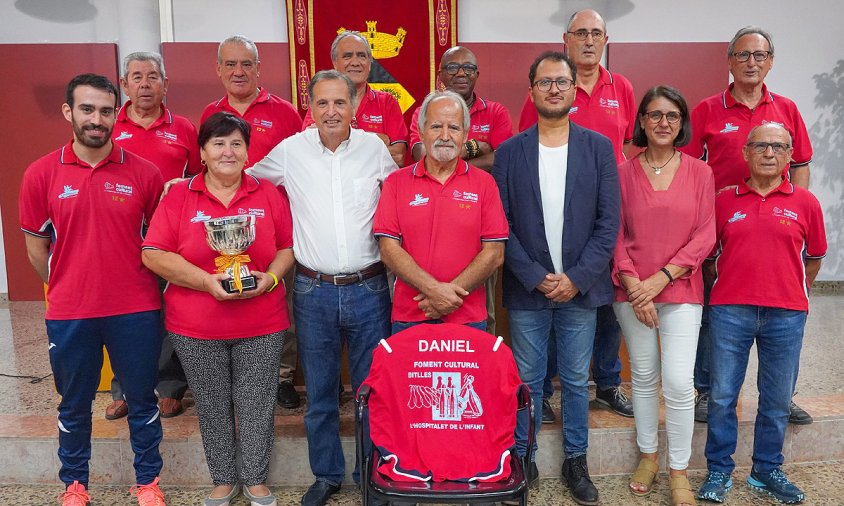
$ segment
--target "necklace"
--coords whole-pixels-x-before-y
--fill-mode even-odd
[[[645,157],[647,163],[656,175],[660,175],[663,168],[673,159],[677,152],[675,148],[670,158],[663,164],[659,166],[652,165],[648,157],[647,148],[644,153]]]

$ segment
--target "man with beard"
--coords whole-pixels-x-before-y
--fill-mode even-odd
[[[24,175],[19,198],[20,218],[30,262],[48,287],[46,321],[51,368],[61,400],[58,411],[60,478],[67,488],[61,497],[64,506],[85,506],[90,500],[87,492],[91,449],[91,407],[95,396],[103,360],[103,345],[108,350],[112,367],[124,387],[136,479],[133,489],[140,506],[164,506],[164,497],[158,485],[162,461],[159,451],[162,432],[155,390],[161,341],[159,325],[160,300],[155,275],[141,264],[142,225],[150,220],[164,185],[160,171],[149,162],[113,144],[111,134],[115,123],[117,88],[105,77],[86,73],[73,78],[68,85],[62,112],[73,128],[73,141],[29,165]]]
[[[421,323],[458,323],[485,330],[487,313],[484,281],[502,264],[508,229],[495,183],[491,176],[460,158],[470,124],[468,107],[459,95],[451,91],[429,93],[420,108],[418,121],[426,156],[421,160],[396,172],[386,179],[377,210],[373,230],[378,239],[382,260],[397,275],[391,320],[393,333]]]
[[[554,335],[562,391],[563,439],[563,479],[577,504],[598,504],[598,492],[590,478],[586,458],[588,444],[589,362],[592,353],[597,307],[611,303],[613,296],[609,267],[619,227],[619,192],[615,158],[611,142],[606,137],[569,121],[569,112],[574,100],[577,71],[571,60],[560,52],[545,52],[535,60],[529,71],[530,98],[538,114],[538,123],[503,143],[497,151],[492,173],[498,185],[510,229],[505,255],[503,278],[504,305],[508,310],[513,351],[522,381],[530,388],[537,420],[541,413],[542,385],[547,369],[549,336]],[[521,416],[517,428],[517,449],[527,460],[534,461],[536,448],[526,448],[527,416]]]

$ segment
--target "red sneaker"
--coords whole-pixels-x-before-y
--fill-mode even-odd
[[[66,491],[58,496],[58,500],[61,502],[62,506],[87,506],[90,502],[90,498],[84,485],[81,484],[77,481],[75,481],[67,487]]]
[[[136,485],[130,488],[130,493],[136,497],[139,506],[166,506],[164,495],[158,485],[159,483],[159,479],[157,476],[154,481],[147,485]]]

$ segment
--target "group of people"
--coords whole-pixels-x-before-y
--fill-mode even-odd
[[[771,35],[757,27],[743,28],[730,42],[726,57],[734,83],[690,111],[681,93],[668,85],[651,88],[637,107],[630,82],[600,65],[608,34],[600,14],[587,9],[572,15],[564,35],[565,52],[545,51],[529,67],[529,91],[515,136],[506,108],[473,92],[480,73],[474,53],[459,45],[443,54],[438,77],[446,89],[428,94],[407,129],[395,98],[368,86],[371,47],[358,32],[342,32],[330,47],[334,69],[319,71],[309,80],[309,110],[304,122],[290,103],[257,86],[260,63],[255,43],[239,35],[219,45],[216,68],[227,95],[205,108],[199,130],[163,105],[168,83],[160,54],[141,52],[126,56],[120,83],[130,100],[118,109],[118,90],[106,77],[85,73],[70,80],[62,112],[73,128],[73,140],[29,166],[20,191],[20,215],[30,261],[48,287],[46,318],[50,360],[59,394],[59,454],[64,506],[88,505],[88,463],[91,452],[91,407],[106,346],[121,391],[106,416],[128,416],[137,485],[131,489],[141,506],[165,505],[159,484],[161,417],[179,415],[186,384],[193,392],[213,489],[205,506],[227,506],[242,491],[252,506],[273,506],[278,502],[266,485],[273,440],[273,406],[299,404],[289,371],[301,362],[308,401],[304,418],[314,482],[301,499],[302,506],[323,506],[347,474],[340,441],[338,392],[342,349],[347,347],[352,388],[356,392],[369,372],[374,347],[389,335],[422,323],[456,323],[494,332],[494,278],[502,265],[503,295],[518,374],[531,391],[537,418],[554,419],[542,386],[559,374],[563,431],[562,479],[577,504],[599,504],[587,465],[590,362],[598,401],[635,420],[641,459],[630,481],[630,493],[647,496],[658,474],[659,378],[664,395],[671,505],[694,505],[695,497],[723,503],[731,487],[737,434],[736,406],[752,344],[759,348],[759,404],[749,486],[790,504],[805,497],[781,470],[784,435],[793,402],[810,288],[827,248],[821,207],[807,187],[812,146],[795,103],[769,91],[763,82],[775,58]],[[695,495],[686,477],[695,418],[708,422],[706,453],[709,475]],[[249,224],[252,240],[245,251],[218,251],[209,245],[207,228],[233,222]],[[518,418],[515,447],[535,481],[537,447],[527,448],[527,418]],[[631,359],[632,405],[620,389],[618,350],[623,333]]]

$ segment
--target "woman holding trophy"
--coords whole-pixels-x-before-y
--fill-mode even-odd
[[[214,488],[205,502],[205,506],[227,506],[241,488],[253,506],[276,506],[276,500],[265,485],[273,440],[273,417],[279,361],[285,331],[289,325],[284,286],[278,282],[293,264],[292,225],[288,201],[274,186],[243,173],[250,137],[250,124],[236,116],[222,111],[208,118],[198,130],[203,173],[173,186],[161,202],[152,220],[144,243],[143,260],[146,266],[169,282],[164,294],[166,310],[165,325],[193,390],[204,448]],[[242,464],[238,475],[235,455],[240,451]]]

